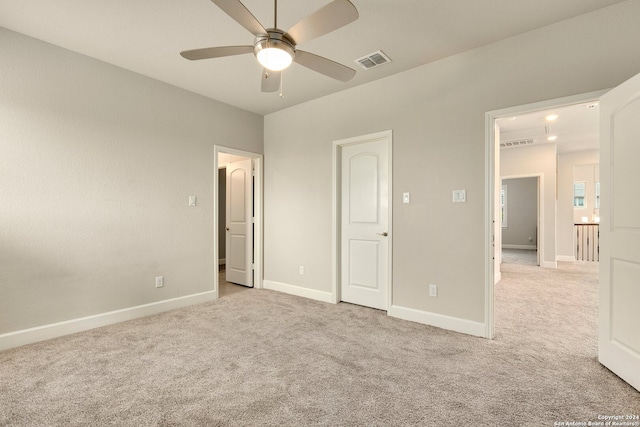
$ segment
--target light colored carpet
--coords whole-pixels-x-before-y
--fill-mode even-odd
[[[219,298],[226,297],[230,296],[239,292],[243,292],[252,289],[248,287],[227,282],[226,280],[226,273],[224,269],[225,268],[221,268],[219,274]]]
[[[252,289],[231,294],[215,301],[27,346],[0,352],[0,425],[119,425],[124,426],[171,425],[244,426],[262,425],[459,426],[553,426],[555,422],[584,422],[597,420],[598,415],[640,414],[640,394],[596,362],[596,265],[561,263],[559,270],[519,265],[503,264],[503,280],[496,286],[497,339],[485,340],[387,317],[384,312],[347,304],[332,305],[265,290]]]
[[[502,249],[502,264],[517,264],[534,265],[538,265],[537,254],[537,250],[511,249]]]

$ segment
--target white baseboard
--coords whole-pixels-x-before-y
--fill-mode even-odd
[[[432,313],[410,308],[393,305],[388,312],[389,316],[437,327],[479,337],[485,337],[486,331],[486,327],[484,323]]]
[[[496,272],[498,273],[494,274],[494,285],[498,283],[501,279],[501,272]]]
[[[332,293],[330,292],[321,291],[284,283],[267,280],[263,280],[263,289],[273,290],[293,295],[324,302],[332,303],[333,301]]]
[[[70,320],[7,333],[0,335],[0,350],[4,350],[79,332],[151,315],[166,311],[215,300],[217,294],[213,291],[206,292],[152,303]]]
[[[548,261],[543,261],[541,266],[544,268],[557,268],[557,261],[550,262]]]
[[[573,256],[557,255],[556,257],[556,261],[569,262],[575,262],[577,257]]]
[[[505,249],[511,249],[530,250],[537,250],[537,246],[535,245],[524,245],[506,244],[502,244],[502,248]]]

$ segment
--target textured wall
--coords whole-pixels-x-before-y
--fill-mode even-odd
[[[212,290],[214,274],[213,178],[218,169],[213,163],[214,143],[262,153],[263,117],[231,107],[69,51],[0,28],[0,333],[18,330]],[[165,288],[155,289],[154,277],[165,277]],[[188,195],[198,196],[198,207],[188,208]]]

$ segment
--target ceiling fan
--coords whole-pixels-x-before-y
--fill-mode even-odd
[[[294,62],[332,78],[345,82],[354,77],[356,71],[348,67],[321,56],[297,49],[297,45],[327,34],[356,20],[359,16],[357,9],[349,0],[335,0],[298,22],[286,32],[277,28],[277,0],[274,0],[274,28],[265,29],[262,25],[239,0],[210,0],[216,5],[255,36],[253,45],[212,47],[183,51],[179,54],[188,60],[198,60],[253,53],[264,68],[261,87],[263,92],[273,92],[279,90],[281,79],[281,71]]]

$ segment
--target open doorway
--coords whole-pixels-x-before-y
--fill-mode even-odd
[[[263,257],[262,253],[263,243],[262,218],[263,206],[262,187],[262,173],[263,155],[220,146],[214,146],[214,162],[218,169],[214,176],[214,230],[215,238],[214,259],[215,269],[220,273],[215,276],[215,289],[219,297],[250,287],[262,288]]]
[[[502,252],[502,228],[500,200],[502,187],[501,176],[539,176],[539,220],[537,247],[540,254],[539,265],[544,268],[556,268],[558,261],[574,260],[574,232],[572,193],[573,168],[567,166],[589,152],[598,153],[598,120],[597,101],[604,91],[590,93],[495,111],[486,114],[487,182],[486,227],[486,266],[485,293],[486,337],[493,338],[495,333],[494,298],[494,285],[499,281]],[[563,131],[558,111],[568,118],[579,113],[590,114],[595,125],[588,138],[584,133],[576,137]],[[521,157],[520,169],[516,172],[510,171],[508,166],[511,157]],[[566,174],[569,169],[571,175],[567,188]],[[591,137],[595,137],[595,146],[590,147],[584,144],[594,143]],[[523,126],[517,127],[518,121]]]
[[[540,252],[538,248],[540,224],[539,206],[540,198],[540,176],[515,177],[501,176],[501,193],[500,197],[501,213],[500,213],[502,233],[501,243],[502,253],[501,259],[503,263],[540,266]]]

